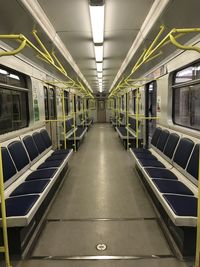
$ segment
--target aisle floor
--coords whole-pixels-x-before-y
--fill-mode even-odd
[[[178,261],[174,256],[161,230],[153,208],[133,166],[133,161],[130,157],[129,153],[125,151],[116,133],[109,124],[95,124],[88,133],[79,151],[73,155],[70,165],[70,170],[63,185],[56,198],[48,214],[46,224],[35,247],[29,260],[15,262],[12,266],[23,267],[48,266],[52,267],[75,266],[88,267],[93,266],[97,267],[106,266],[127,267],[131,266],[136,267],[143,267],[147,266],[156,267],[179,267],[193,266],[189,263]],[[97,244],[106,244],[106,250],[102,251],[97,250]]]

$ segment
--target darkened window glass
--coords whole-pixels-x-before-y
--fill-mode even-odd
[[[176,73],[175,74],[174,86],[173,91],[173,119],[174,123],[188,128],[192,128],[200,131],[200,83],[198,80],[200,77],[200,64],[196,64]],[[181,72],[184,73],[182,81],[180,85],[177,85],[177,74]]]
[[[48,97],[48,91],[47,87],[44,87],[44,100],[45,114],[45,119],[48,120],[49,118],[49,112]]]
[[[28,93],[23,91],[12,90],[8,89],[0,88],[0,134],[6,133],[12,131],[20,129],[28,126]]]
[[[123,111],[124,109],[124,95],[122,95],[121,100],[121,107]]]
[[[50,119],[56,119],[56,97],[55,90],[52,88],[50,88],[49,91],[49,111]]]
[[[10,85],[19,87],[26,88],[26,80],[23,74],[19,73],[8,68],[3,67],[5,66],[0,66],[0,83],[2,83]]]
[[[66,91],[64,91],[64,95],[65,107],[65,115],[68,115],[69,111],[69,93]]]

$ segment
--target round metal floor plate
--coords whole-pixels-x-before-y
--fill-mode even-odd
[[[102,243],[96,245],[96,249],[100,251],[105,251],[107,249],[107,245]]]

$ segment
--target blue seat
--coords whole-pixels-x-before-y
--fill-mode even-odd
[[[45,144],[46,148],[48,148],[52,146],[52,142],[46,129],[42,129],[40,132],[43,140]]]
[[[173,159],[172,158],[173,155],[177,145],[180,138],[177,134],[173,133],[172,132],[169,136],[168,141],[167,139],[166,145],[163,152],[169,159]]]
[[[63,154],[68,155],[70,153],[71,149],[59,149],[61,150],[56,150],[51,154],[52,156],[55,155]]]
[[[41,180],[27,181],[26,181],[21,184],[14,190],[10,196],[15,196],[22,195],[33,194],[42,193],[48,184],[50,180],[46,179]]]
[[[39,153],[36,145],[34,141],[32,136],[28,135],[30,136],[26,136],[23,138],[23,142],[25,146],[31,160],[32,162],[38,155],[39,157]]]
[[[153,154],[143,153],[138,153],[134,155],[139,159],[153,160],[157,160],[157,159]]]
[[[174,156],[173,161],[183,168],[184,170],[185,168],[187,163],[192,150],[194,145],[194,142],[191,140],[187,138],[182,138],[179,143]]]
[[[169,137],[169,131],[167,130],[163,130],[160,135],[157,143],[156,146],[160,151],[163,151],[167,141]]]
[[[14,141],[8,145],[8,149],[16,166],[18,171],[19,171],[29,164],[29,159],[25,149],[21,141]]]
[[[11,158],[9,153],[8,152],[7,148],[3,147],[1,148],[2,154],[2,162],[3,168],[4,182],[6,182],[7,181],[17,173],[17,171]]]
[[[34,195],[18,196],[14,197],[10,197],[5,201],[6,205],[6,213],[7,217],[20,216],[25,216],[29,212],[36,202],[39,197],[40,196],[36,194]]]
[[[29,181],[41,179],[49,179],[53,178],[57,170],[56,168],[53,168],[49,169],[43,169],[34,171],[30,174],[27,176],[26,181]]]
[[[41,134],[38,132],[36,132],[32,134],[33,138],[33,139],[35,143],[40,154],[46,150],[46,147]]]
[[[81,136],[85,130],[85,128],[83,127],[78,127],[76,131],[76,137],[79,137],[77,138],[81,137]]]
[[[54,160],[56,161],[46,161],[40,165],[39,165],[37,169],[42,169],[51,168],[55,168],[59,167],[62,163],[62,161],[58,160]]]
[[[149,167],[147,166],[151,167],[154,167],[165,168],[164,164],[163,164],[157,160],[145,159],[139,159],[140,163],[143,167]]]
[[[145,168],[145,170],[151,178],[158,178],[169,179],[176,180],[178,179],[175,174],[170,171],[170,170],[163,168]]]
[[[162,131],[162,129],[158,127],[157,127],[154,132],[151,140],[151,144],[154,146],[156,146],[158,142],[160,135]]]
[[[196,217],[197,215],[197,201],[198,201],[196,197],[189,196],[175,195],[169,195],[165,194],[163,195],[169,205],[176,215],[181,216],[189,216]]]
[[[198,179],[198,173],[199,157],[199,145],[195,145],[195,147],[193,151],[190,159],[186,170],[187,170],[187,172],[195,178]]]
[[[136,154],[151,154],[151,153],[148,149],[142,148],[131,148],[131,149],[134,153],[134,154],[138,155]]]
[[[130,137],[131,138],[135,137],[129,132],[128,135],[127,132],[127,130],[125,126],[118,126],[117,128],[120,133],[123,137],[127,137],[127,135]]]
[[[64,161],[67,156],[66,154],[58,154],[56,155],[52,155],[48,157],[45,161],[50,161],[59,160]]]
[[[152,179],[153,182],[161,193],[170,193],[186,195],[193,195],[193,192],[181,182],[177,180],[173,180],[157,179]]]

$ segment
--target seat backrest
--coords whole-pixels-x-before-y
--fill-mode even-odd
[[[25,149],[21,141],[14,141],[8,145],[8,149],[14,162],[17,169],[19,171],[26,167],[28,168],[29,166],[29,159]]]
[[[175,163],[183,169],[185,169],[191,153],[194,146],[194,142],[191,140],[187,138],[182,138],[179,143],[178,145],[173,159],[174,163]]]
[[[39,153],[40,153],[40,154],[46,150],[46,147],[41,134],[38,132],[34,132],[32,136],[33,136],[33,139],[35,143]]]
[[[192,179],[191,178],[192,182],[194,182],[197,186],[198,182],[198,178],[199,166],[199,153],[200,145],[198,144],[196,144],[193,150],[189,161],[186,169],[187,173],[189,173],[189,175],[190,175]]]
[[[169,137],[164,148],[164,152],[163,150],[164,155],[165,155],[170,159],[172,159],[173,155],[178,143],[180,138],[179,135],[175,134],[176,133],[171,133],[169,136]]]
[[[39,153],[36,145],[34,141],[32,136],[29,135],[24,137],[23,138],[22,140],[27,151],[30,159],[32,161],[39,156]]]
[[[66,132],[69,132],[72,128],[72,119],[68,119],[65,123],[66,128]]]
[[[164,150],[165,146],[170,134],[168,130],[163,130],[160,135],[160,136],[156,145],[157,149],[158,149],[162,152]]]
[[[15,179],[13,179],[15,175],[16,177],[17,172],[16,168],[12,159],[6,147],[2,147],[1,149],[2,153],[2,163],[4,179],[4,184],[5,188],[9,186]]]
[[[46,129],[42,129],[40,132],[43,140],[45,144],[46,148],[48,148],[52,146],[52,142],[50,137]]]
[[[157,127],[154,132],[151,140],[151,144],[154,146],[156,146],[159,139],[160,135],[162,131],[163,130],[159,127]]]

